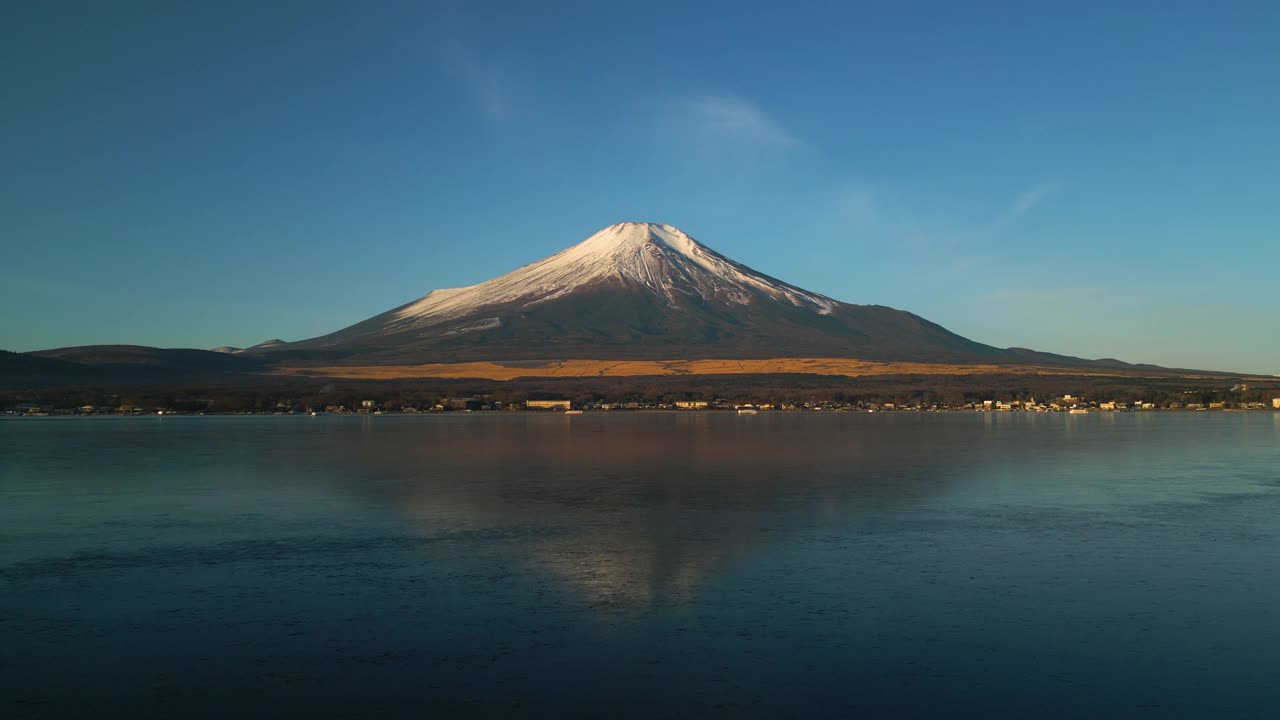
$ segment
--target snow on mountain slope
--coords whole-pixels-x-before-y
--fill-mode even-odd
[[[674,305],[687,298],[743,304],[762,298],[808,309],[820,314],[829,314],[836,305],[835,301],[757,273],[713,251],[672,226],[647,223],[621,223],[604,228],[582,242],[552,256],[486,282],[463,288],[437,290],[395,312],[395,324],[407,327],[431,325],[473,313],[487,306],[516,304],[528,307],[560,297],[586,285],[614,282],[646,290]]]
[[[491,280],[468,287],[441,290],[329,334],[296,342],[252,348],[244,352],[291,358],[290,362],[364,364],[370,365],[471,360],[516,360],[705,357],[762,358],[791,357],[852,357],[874,360],[960,361],[979,359],[986,362],[1003,352],[959,336],[910,313],[881,306],[845,304],[767,276],[717,253],[670,225],[623,223],[605,228],[561,252]]]

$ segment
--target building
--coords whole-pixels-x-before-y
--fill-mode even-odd
[[[705,409],[708,405],[708,401],[677,401],[675,404],[676,409],[691,410]]]
[[[445,398],[440,402],[447,410],[478,410],[483,409],[484,401],[478,398],[471,397],[469,398]]]
[[[1280,410],[1280,397],[1272,398],[1272,405],[1274,409]]]
[[[571,402],[568,400],[530,400],[525,403],[527,408],[533,410],[567,410],[571,409]]]

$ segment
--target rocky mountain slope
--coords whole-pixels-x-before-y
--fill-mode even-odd
[[[668,224],[622,223],[605,228],[562,252],[483,283],[463,288],[439,290],[357,324],[322,337],[243,351],[300,363],[382,364],[476,360],[520,361],[577,358],[688,358],[854,357],[871,360],[904,360],[929,362],[1014,361],[1010,352],[974,342],[908,312],[882,306],[847,304],[762,274],[713,250]]]

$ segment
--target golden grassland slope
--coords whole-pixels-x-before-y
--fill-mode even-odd
[[[521,363],[517,366],[489,361],[408,365],[277,368],[273,373],[288,376],[360,380],[439,379],[479,379],[506,381],[521,378],[554,378],[800,374],[856,377],[892,375],[975,375],[998,374],[1115,377],[1153,376],[1191,376],[1185,373],[1094,368],[1075,368],[1028,365],[946,364],[907,362],[879,362],[842,358],[777,358],[772,359],[610,360],[565,360],[537,364]]]

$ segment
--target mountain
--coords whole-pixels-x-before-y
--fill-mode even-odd
[[[167,349],[130,345],[98,345],[71,347],[25,353],[0,352],[0,386],[9,387],[21,384],[115,383],[189,382],[255,374],[269,365],[261,357],[248,357],[198,349]]]
[[[20,353],[0,350],[0,386],[7,387],[30,384],[41,385],[79,382],[94,378],[96,374],[93,368],[77,363],[57,358],[39,356],[27,353]]]
[[[337,332],[295,343],[271,339],[248,348],[220,347],[214,350],[166,349],[122,345],[74,347],[0,356],[0,386],[85,382],[191,382],[223,379],[239,382],[280,382],[287,377],[367,379],[561,377],[611,377],[698,374],[965,374],[965,366],[978,373],[1087,374],[1102,376],[1232,376],[1236,374],[1162,368],[1107,359],[1089,360],[1019,348],[1001,349],[966,339],[914,314],[884,306],[848,304],[760,273],[715,251],[668,224],[621,223],[603,229],[566,250],[483,283],[463,288],[441,289]]]
[[[308,364],[375,365],[483,360],[538,361],[581,358],[610,359],[853,357],[866,360],[936,362],[1026,362],[1039,354],[1015,353],[968,340],[914,314],[883,306],[847,304],[760,273],[717,252],[670,225],[628,222],[609,226],[564,251],[491,280],[470,287],[435,290],[418,299],[326,336],[243,351],[281,362]]]
[[[282,339],[273,338],[254,345],[247,348],[232,348],[231,351],[236,353],[245,352],[250,352],[270,349],[279,346],[286,344]]]

